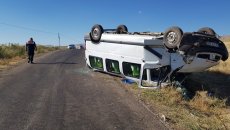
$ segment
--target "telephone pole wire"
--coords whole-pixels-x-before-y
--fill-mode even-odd
[[[60,36],[58,32],[58,36],[59,44],[59,49],[60,47]]]

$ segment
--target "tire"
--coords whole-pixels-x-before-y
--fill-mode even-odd
[[[214,35],[215,37],[216,33],[215,32],[212,28],[206,27],[199,29],[198,32],[201,33],[205,34]]]
[[[128,30],[127,26],[123,25],[119,25],[116,30],[116,33],[119,34],[124,34],[128,33]]]
[[[90,33],[90,37],[91,41],[96,42],[94,43],[98,43],[100,41],[101,37],[101,36],[104,31],[101,25],[97,24],[93,26]]]
[[[172,27],[168,29],[167,29],[164,34],[163,40],[164,44],[166,47],[167,48],[171,50],[174,49],[174,50],[178,49],[183,35],[183,31],[178,27]]]

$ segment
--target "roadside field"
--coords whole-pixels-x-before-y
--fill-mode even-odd
[[[128,87],[133,93],[151,109],[152,108],[157,109],[156,115],[160,117],[164,122],[172,128],[177,129],[186,129],[190,130],[197,129],[230,129],[230,81],[230,59],[226,60],[228,61],[222,62],[221,60],[220,64],[207,70],[207,71],[196,73],[191,74],[186,81],[186,89],[178,88],[171,86],[158,90],[138,89],[136,84]],[[191,95],[193,95],[191,99],[184,98],[188,92]],[[225,43],[230,53],[230,42],[225,42]]]
[[[0,70],[2,70],[8,68],[10,66],[16,65],[16,64],[20,62],[24,59],[26,59],[27,55],[26,51],[25,50],[25,46],[24,46],[17,44],[0,44]],[[50,47],[39,45],[37,47],[37,51],[35,52],[35,56],[38,55],[52,51],[58,50],[58,47]]]

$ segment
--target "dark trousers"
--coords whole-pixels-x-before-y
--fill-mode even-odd
[[[28,52],[28,58],[29,62],[33,62],[34,52]]]

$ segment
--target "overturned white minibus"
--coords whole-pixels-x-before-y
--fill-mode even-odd
[[[139,82],[139,87],[143,88],[153,88],[169,84],[179,74],[184,74],[194,72],[202,71],[218,64],[220,60],[226,61],[228,57],[228,52],[223,42],[218,39],[214,31],[210,28],[202,28],[196,32],[188,32],[184,33],[179,27],[172,27],[162,33],[142,32],[138,32],[130,33],[125,25],[121,25],[114,29],[105,29],[100,25],[93,25],[91,32],[84,37],[86,49],[85,52],[86,64],[95,70],[109,73],[115,75],[123,76]]]

